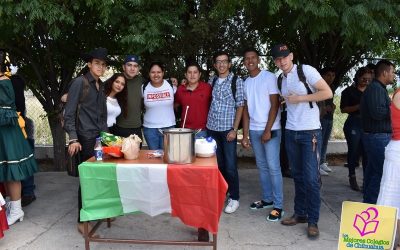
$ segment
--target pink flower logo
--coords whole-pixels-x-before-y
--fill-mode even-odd
[[[355,219],[354,217],[353,227],[356,228],[360,235],[362,237],[368,234],[375,233],[377,229],[379,224],[379,220],[376,220],[379,214],[377,209],[373,207],[369,207],[369,208],[359,214],[356,214]]]

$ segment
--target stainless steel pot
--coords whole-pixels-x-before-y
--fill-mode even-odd
[[[194,144],[196,131],[191,129],[181,128],[173,128],[167,129],[161,131],[164,136],[164,159],[163,157],[165,163],[180,164],[187,164],[191,163],[195,161],[195,148]]]

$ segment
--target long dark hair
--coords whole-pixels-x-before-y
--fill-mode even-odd
[[[119,77],[123,77],[125,81],[125,85],[122,91],[116,94],[116,96],[115,96],[121,108],[122,114],[125,119],[127,116],[127,80],[124,74],[122,73],[114,73],[109,79],[105,81],[105,85],[104,90],[105,95],[107,96],[111,93],[113,82]]]

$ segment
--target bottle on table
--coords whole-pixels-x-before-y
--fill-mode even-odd
[[[103,151],[101,142],[101,138],[99,137],[97,138],[96,139],[96,144],[95,142],[94,152],[95,160],[98,161],[102,161],[103,159]]]

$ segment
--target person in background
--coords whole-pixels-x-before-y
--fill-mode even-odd
[[[139,57],[136,55],[127,55],[122,66],[124,74],[126,78],[126,83],[125,87],[127,92],[127,107],[126,116],[122,115],[118,116],[117,119],[116,124],[113,129],[114,134],[119,136],[126,137],[132,134],[136,134],[138,136],[143,140],[142,129],[142,98],[141,94],[142,92],[141,87],[144,82],[144,78],[140,74],[140,69],[141,69]]]
[[[381,60],[376,64],[375,77],[365,90],[361,98],[360,109],[363,131],[363,135],[362,139],[368,158],[367,164],[364,175],[363,202],[365,203],[376,204],[380,186],[383,168],[384,158],[385,156],[384,151],[390,140],[392,131],[390,116],[390,99],[386,87],[389,85],[393,84],[395,77],[394,64],[387,60]]]
[[[20,112],[25,121],[25,127],[27,134],[27,139],[30,146],[33,152],[35,148],[34,131],[34,125],[33,121],[26,116],[26,112],[25,97],[24,93],[25,89],[25,81],[21,76],[17,75],[12,75],[10,78],[11,82],[12,82],[15,95],[15,100],[16,108],[17,112]],[[21,203],[22,207],[27,206],[37,199],[36,198],[34,191],[36,187],[34,180],[34,174],[26,179],[21,181],[22,189],[22,194]]]
[[[213,87],[212,92],[212,99],[207,121],[207,133],[217,142],[217,157],[218,167],[228,184],[228,192],[229,194],[228,203],[224,211],[229,214],[233,213],[239,208],[239,179],[237,167],[237,133],[243,110],[244,102],[244,87],[242,79],[234,75],[230,70],[232,64],[228,53],[221,51],[214,54],[213,58],[214,66],[218,74],[209,79],[209,84]],[[233,78],[236,78],[235,87],[237,93],[232,93]]]
[[[105,72],[108,60],[107,49],[103,48],[97,48],[82,56],[89,70],[86,74],[79,76],[73,80],[68,91],[68,100],[65,105],[64,124],[64,130],[68,133],[69,139],[68,153],[71,155],[79,154],[81,163],[92,157],[96,139],[99,135],[101,131],[107,131],[107,115],[106,98],[104,92],[104,85],[100,78]],[[82,207],[81,189],[79,185],[78,194],[78,221],[77,229],[82,235],[84,231],[84,225],[80,220],[80,211]],[[89,223],[89,232],[92,228]],[[80,97],[85,94],[85,98]]]
[[[328,172],[332,172],[332,169],[328,165],[326,158],[327,148],[330,137],[332,131],[333,123],[333,117],[336,106],[333,102],[333,97],[324,101],[319,102],[320,114],[320,119],[322,131],[322,142],[320,160],[320,175],[328,175]],[[335,69],[329,67],[322,69],[320,73],[322,77],[327,83],[332,91],[334,81],[336,76]]]
[[[318,156],[320,152],[322,142],[319,115],[319,110],[316,102],[332,98],[332,92],[328,85],[316,69],[308,65],[302,65],[302,70],[307,82],[302,82],[299,77],[297,65],[293,63],[294,55],[290,51],[286,44],[277,44],[272,48],[271,53],[275,63],[278,68],[283,71],[282,78],[282,95],[285,99],[287,107],[287,120],[285,132],[285,143],[290,166],[295,185],[294,214],[290,217],[286,218],[281,221],[282,225],[290,226],[308,222],[307,233],[308,237],[314,238],[319,235],[318,223],[319,219],[321,199],[320,198],[320,191],[321,181],[319,171],[319,161]]]
[[[279,104],[279,91],[276,76],[270,72],[259,68],[260,61],[259,53],[255,48],[249,48],[244,53],[243,65],[247,68],[250,76],[244,81],[244,94],[245,102],[243,114],[243,137],[242,144],[244,148],[248,148],[251,142],[259,172],[260,183],[262,190],[262,199],[254,202],[250,205],[250,209],[256,210],[266,208],[273,208],[266,219],[273,222],[279,221],[282,217],[283,213],[283,183],[280,165],[280,156],[279,152],[280,148],[281,133]]]
[[[113,134],[115,133],[114,128],[116,124],[116,119],[122,112],[122,116],[127,117],[127,88],[125,88],[126,83],[126,79],[124,73],[114,73],[109,79],[105,81],[104,91],[107,98],[107,124],[109,132]]]
[[[174,106],[176,110],[180,105],[181,109],[181,128],[183,125],[184,119],[185,121],[185,128],[189,128],[195,130],[200,130],[196,134],[196,138],[207,138],[206,123],[211,101],[211,95],[212,89],[210,85],[200,80],[201,76],[201,69],[199,65],[195,62],[189,62],[185,68],[185,76],[187,80],[187,84],[179,86],[175,95]],[[185,114],[187,119],[185,120]],[[186,114],[187,109],[187,116]]]
[[[31,148],[22,131],[18,119],[15,102],[15,96],[12,83],[8,77],[4,75],[6,69],[5,64],[6,54],[4,50],[0,50],[0,136],[0,145],[8,145],[0,147],[0,182],[4,183],[7,189],[8,194],[10,197],[10,201],[7,205],[7,212],[6,216],[8,225],[12,225],[18,221],[22,221],[24,217],[24,213],[21,206],[21,181],[31,176],[37,171],[38,167]]]
[[[153,62],[150,66],[149,75],[150,81],[142,87],[143,91],[142,95],[145,110],[143,120],[143,133],[149,149],[152,150],[156,150],[163,149],[163,134],[158,130],[172,128],[176,125],[174,110],[174,92],[177,90],[172,85],[164,79],[165,68],[161,62]]]
[[[357,182],[355,169],[359,164],[360,156],[362,159],[363,173],[367,164],[367,157],[362,141],[362,129],[360,109],[360,105],[361,97],[367,86],[372,80],[372,73],[370,69],[366,67],[361,67],[356,73],[354,79],[354,84],[348,87],[342,92],[341,97],[340,108],[342,113],[347,113],[348,115],[344,125],[343,129],[347,144],[348,149],[347,156],[347,165],[349,173],[349,183],[352,190],[359,191],[361,190]]]
[[[377,201],[377,205],[389,206],[397,208],[398,217],[397,226],[397,243],[396,250],[400,250],[400,183],[398,178],[400,175],[400,88],[393,95],[392,102],[390,106],[391,113],[392,131],[393,129],[392,137],[389,143],[385,149],[385,159],[384,161],[382,179],[380,185],[380,189]]]

